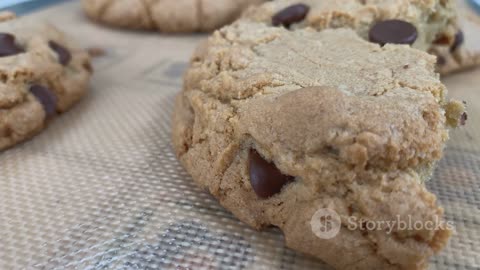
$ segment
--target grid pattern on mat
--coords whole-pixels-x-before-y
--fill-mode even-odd
[[[259,269],[330,269],[322,263],[294,252],[285,247],[281,233],[274,229],[261,232],[254,231],[234,218],[209,195],[195,186],[175,158],[170,143],[170,117],[174,97],[181,87],[181,75],[195,46],[204,36],[169,36],[123,31],[115,31],[86,22],[77,3],[69,3],[28,16],[25,20],[54,17],[53,23],[58,25],[86,46],[100,46],[107,49],[107,55],[95,60],[96,75],[93,80],[90,95],[72,110],[54,121],[47,130],[32,140],[0,154],[0,269]],[[432,269],[480,269],[480,120],[474,117],[480,114],[479,70],[447,78],[446,82],[452,95],[466,100],[470,105],[470,119],[468,127],[452,132],[452,140],[434,178],[428,185],[445,207],[447,219],[454,222],[457,231],[446,249],[432,260]]]

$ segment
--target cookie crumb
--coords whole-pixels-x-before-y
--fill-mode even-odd
[[[95,58],[97,57],[101,57],[106,55],[106,50],[100,47],[91,47],[87,49],[88,53],[90,56]]]
[[[466,111],[466,104],[463,102],[455,100],[453,100],[446,104],[445,111],[447,120],[447,124],[452,127],[457,127],[465,125],[468,117]]]

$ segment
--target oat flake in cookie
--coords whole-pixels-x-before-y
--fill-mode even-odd
[[[173,144],[179,159],[198,185],[208,190],[239,219],[258,230],[273,225],[281,229],[289,247],[323,260],[337,269],[426,269],[430,257],[445,246],[451,234],[450,228],[443,223],[443,209],[437,204],[435,195],[426,190],[423,182],[431,176],[435,163],[441,158],[450,127],[459,125],[464,110],[462,102],[448,102],[446,90],[435,71],[435,57],[404,45],[379,45],[365,41],[350,29],[315,31],[311,29],[291,31],[282,27],[269,27],[264,24],[243,20],[217,31],[194,56],[185,77],[184,89],[177,98],[173,122]],[[389,221],[398,217],[405,222],[410,218],[419,222],[442,221],[437,228],[407,230],[395,227],[390,235],[383,226],[378,230],[351,229],[346,226],[348,219],[371,221]],[[331,239],[321,239],[312,232],[311,221],[316,212],[325,207],[339,214],[342,225],[337,236]]]
[[[109,25],[117,27],[135,29],[146,29],[157,30],[163,32],[198,32],[211,31],[229,23],[238,18],[241,14],[248,6],[260,4],[269,0],[159,0],[82,0],[84,9],[86,13],[91,19]]]
[[[19,19],[7,22],[0,23],[0,150],[5,149],[29,138],[41,131],[46,126],[47,122],[58,114],[66,111],[73,105],[86,93],[91,72],[89,56],[85,51],[77,47],[57,29],[50,25],[25,25]]]

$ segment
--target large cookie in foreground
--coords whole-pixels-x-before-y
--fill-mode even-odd
[[[386,43],[409,44],[416,48],[433,53],[439,57],[438,70],[441,74],[445,75],[480,65],[480,54],[468,51],[464,44],[464,37],[459,25],[456,4],[456,0],[434,0],[430,1],[408,0],[395,0],[391,1],[367,0],[363,1],[351,0],[326,1],[321,0],[277,0],[249,9],[243,17],[273,25],[286,27],[293,30],[309,27],[319,30],[344,27],[353,29],[364,39],[382,44]]]
[[[162,1],[152,0],[83,0],[83,6],[87,15],[94,20],[109,25],[123,28],[138,29],[152,29],[164,32],[196,32],[211,31],[231,22],[237,18],[248,6],[262,3],[268,0],[180,0],[174,1],[166,0]]]
[[[450,125],[456,127],[464,112],[462,103],[447,101],[445,88],[435,71],[435,57],[404,45],[379,45],[365,41],[351,30],[342,29],[317,32],[311,29],[291,31],[248,21],[240,21],[217,32],[197,51],[186,74],[182,93],[177,97],[173,122],[173,145],[180,161],[198,184],[208,190],[239,219],[258,229],[273,225],[283,230],[288,246],[321,259],[338,269],[425,269],[431,255],[445,247],[451,232],[443,220],[443,209],[437,205],[435,195],[426,190],[423,181],[429,178],[435,164],[442,156]],[[312,230],[310,223],[318,209],[335,210],[341,218],[340,232],[333,239],[320,239]],[[405,221],[409,219],[423,223],[438,222],[435,228],[406,229],[395,226],[390,232],[386,229],[364,230],[347,226],[352,218],[368,222],[400,220]]]
[[[0,150],[4,149],[29,138],[41,131],[49,120],[59,113],[65,112],[85,94],[92,71],[88,54],[83,50],[77,47],[66,37],[54,27],[50,25],[23,25],[22,21],[15,20],[10,22],[4,22],[0,24]]]

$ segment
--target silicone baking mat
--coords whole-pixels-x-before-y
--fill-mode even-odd
[[[30,141],[0,153],[0,269],[330,269],[319,261],[294,252],[285,247],[281,233],[274,229],[258,232],[251,229],[237,220],[220,206],[210,195],[196,187],[177,161],[170,145],[170,120],[174,96],[181,88],[181,77],[192,51],[203,35],[170,36],[153,33],[137,33],[111,29],[92,24],[84,18],[78,2],[70,2],[29,15],[20,20],[33,21],[47,19],[74,37],[85,47],[102,47],[107,54],[94,60],[95,72],[89,96],[71,111],[52,122],[47,130]],[[446,218],[455,224],[456,232],[446,249],[432,260],[432,269],[480,269],[480,118],[480,70],[455,75],[445,79],[452,96],[467,101],[469,105],[469,121],[466,127],[452,132],[452,139],[429,187],[439,198],[446,211]],[[480,49],[480,39],[474,15],[469,13],[465,29],[471,45]]]

